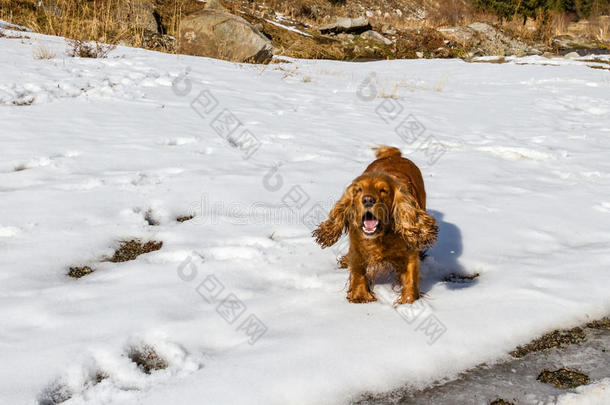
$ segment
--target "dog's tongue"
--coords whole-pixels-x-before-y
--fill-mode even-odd
[[[368,219],[363,221],[365,222],[364,223],[365,229],[371,231],[375,229],[378,223],[378,220],[376,219]]]

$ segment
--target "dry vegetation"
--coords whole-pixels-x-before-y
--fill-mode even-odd
[[[156,251],[161,249],[163,245],[163,241],[150,241],[144,242],[136,239],[122,242],[119,248],[115,252],[113,256],[109,261],[114,262],[124,262],[134,260],[140,255],[151,252]]]
[[[68,48],[66,52],[68,56],[74,57],[91,58],[106,58],[108,55],[116,46],[111,44],[104,44],[96,41],[92,42],[88,42],[80,40],[67,40]]]
[[[35,47],[33,51],[33,57],[36,59],[52,59],[55,57],[55,53],[53,50],[41,43],[40,43],[35,46]]]
[[[512,18],[502,17],[473,6],[475,0],[326,0],[222,0],[223,4],[230,10],[262,28],[265,35],[272,39],[277,54],[294,57],[351,60],[398,58],[413,58],[420,53],[427,57],[463,57],[466,50],[454,49],[448,53],[435,53],[443,45],[444,37],[437,29],[470,24],[476,21],[487,22],[501,28],[510,35],[522,38],[531,43],[543,43],[550,46],[553,38],[569,34],[582,36],[602,41],[610,36],[610,18],[598,15],[606,9],[594,13],[588,20],[574,24],[578,17],[572,13],[541,12],[526,19],[515,14]],[[173,37],[177,34],[181,18],[204,7],[204,2],[193,0],[0,0],[0,18],[45,34],[64,36],[79,42],[70,42],[73,54],[81,56],[108,54],[97,43],[120,44],[175,53],[176,43]],[[390,46],[362,39],[358,36],[349,44],[337,38],[320,35],[316,28],[340,17],[354,17],[367,16],[373,29],[394,40]],[[312,35],[308,37],[271,24],[268,20],[278,20],[279,13],[297,28]],[[36,56],[44,59],[50,55],[41,52]]]
[[[140,347],[131,347],[128,354],[129,359],[133,361],[144,373],[151,374],[152,371],[166,369],[168,366],[167,361],[158,354],[152,346],[148,345],[144,345]]]
[[[541,372],[537,378],[538,381],[553,385],[557,388],[575,388],[579,386],[588,384],[590,380],[588,376],[578,371],[565,368],[562,368],[554,371],[550,371],[546,369]]]
[[[80,278],[85,276],[86,275],[93,273],[94,271],[91,267],[87,266],[75,266],[69,268],[68,276],[74,278]]]
[[[192,0],[43,0],[0,0],[0,19],[29,28],[36,32],[64,37],[82,41],[94,41],[111,44],[122,44],[160,50],[172,50],[172,44],[163,38],[163,34],[173,35],[177,30],[181,16],[203,7],[203,3]],[[144,17],[144,11],[154,9],[154,21]]]

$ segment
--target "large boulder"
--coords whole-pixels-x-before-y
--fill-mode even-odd
[[[367,30],[359,36],[364,39],[369,40],[386,45],[391,45],[393,42],[376,31],[371,30]]]
[[[259,30],[242,18],[221,10],[209,8],[194,13],[184,18],[180,24],[178,51],[185,54],[210,57],[238,62],[264,63],[270,60],[273,54],[273,46],[270,40],[263,35]]]

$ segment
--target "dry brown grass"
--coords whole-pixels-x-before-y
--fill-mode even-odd
[[[34,48],[33,53],[33,57],[36,59],[53,59],[55,56],[55,52],[47,46],[41,43],[38,43]]]
[[[535,19],[528,19],[525,25],[520,17],[512,20],[503,22],[501,28],[511,35],[517,37],[527,40],[542,42],[551,45],[553,38],[564,35],[572,35],[599,41],[604,41],[604,38],[609,38],[610,28],[610,17],[606,16],[600,16],[592,17],[587,20],[582,20],[577,22],[573,21],[573,16],[564,13],[550,12],[545,13],[540,10]]]
[[[75,40],[100,42],[114,44],[120,43],[132,46],[163,50],[165,43],[158,40],[158,33],[147,30],[141,21],[136,17],[129,20],[118,16],[126,14],[125,9],[130,3],[123,0],[57,0],[40,2],[36,0],[0,0],[0,18],[15,24],[26,26],[36,32],[51,35],[61,36]],[[155,6],[156,18],[162,25],[161,34],[174,35],[177,31],[182,16],[186,13],[203,8],[204,4],[196,0],[141,0],[143,4],[150,4]]]
[[[66,51],[67,55],[72,57],[91,58],[106,58],[110,52],[116,48],[116,46],[112,44],[105,44],[94,41],[95,42],[90,42],[79,40],[67,40],[68,48]]]
[[[64,36],[70,38],[103,40],[110,42],[121,36],[123,32],[116,27],[113,20],[113,10],[118,0],[96,1],[81,1],[57,0],[47,6],[39,6],[37,1],[25,0],[0,0],[0,18],[4,19],[16,24],[23,25],[37,32],[53,35]]]

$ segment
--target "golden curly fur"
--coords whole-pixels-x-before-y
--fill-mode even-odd
[[[393,270],[402,289],[398,304],[414,302],[420,296],[418,287],[420,258],[420,251],[432,245],[436,240],[438,229],[434,219],[426,211],[426,196],[421,172],[415,164],[402,156],[400,150],[394,147],[382,146],[375,148],[377,159],[367,167],[363,174],[354,180],[331,210],[328,219],[320,224],[312,234],[323,249],[336,243],[344,232],[348,233],[350,243],[349,252],[339,262],[350,269],[349,288],[347,298],[350,302],[361,303],[377,300],[372,291],[372,284],[378,273]]]

